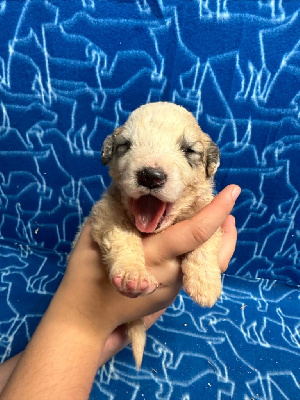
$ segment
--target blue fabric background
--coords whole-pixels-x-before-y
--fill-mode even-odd
[[[221,150],[221,165],[216,178],[218,191],[231,182],[244,188],[234,210],[239,232],[237,250],[226,275],[222,297],[212,310],[202,310],[182,292],[173,305],[149,332],[142,370],[137,374],[128,347],[97,373],[90,399],[179,399],[183,400],[202,399],[300,399],[300,320],[299,285],[300,210],[299,191],[300,149],[300,8],[298,0],[48,0],[1,0],[0,8],[0,360],[4,360],[24,349],[58,285],[65,270],[65,258],[78,226],[109,183],[108,170],[100,165],[100,149],[106,135],[125,121],[132,110],[145,102],[163,100],[183,105],[195,114],[203,130],[217,142]]]

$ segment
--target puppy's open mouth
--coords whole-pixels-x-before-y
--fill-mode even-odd
[[[157,198],[151,195],[144,195],[137,199],[130,198],[128,202],[129,207],[130,211],[133,215],[135,220],[135,225],[138,230],[143,233],[151,233],[163,226],[168,220],[168,216],[172,207],[173,203],[164,202]]]

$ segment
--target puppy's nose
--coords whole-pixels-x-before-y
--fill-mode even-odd
[[[146,187],[150,189],[153,189],[162,187],[165,183],[167,179],[167,175],[165,174],[163,170],[156,168],[149,167],[145,167],[137,172],[137,181],[139,185]]]

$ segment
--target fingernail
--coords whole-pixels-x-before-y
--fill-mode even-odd
[[[123,295],[129,298],[133,298],[132,299],[139,297],[140,295],[139,293],[135,294],[137,293],[123,293]]]
[[[157,290],[158,286],[158,283],[153,290],[149,292],[145,292],[144,295],[148,295],[153,293]]]
[[[241,192],[241,188],[238,186],[237,186],[233,189],[232,193],[232,197],[233,201],[237,201],[236,200],[240,194]]]
[[[235,218],[234,216],[230,214],[227,218],[228,223],[232,226],[235,226]]]

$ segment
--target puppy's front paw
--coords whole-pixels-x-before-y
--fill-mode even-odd
[[[123,269],[122,270],[114,271],[113,274],[110,274],[110,279],[112,283],[117,289],[120,293],[128,297],[134,298],[140,295],[146,295],[152,293],[158,286],[156,279],[150,274],[147,271],[139,269],[135,269],[131,271],[127,271]]]
[[[184,274],[183,281],[184,286],[185,290],[189,296],[193,298],[197,303],[203,307],[213,307],[216,302],[221,294],[222,287],[220,273],[218,270],[213,275],[210,270],[209,277],[205,270],[196,271],[198,272],[188,273]]]

